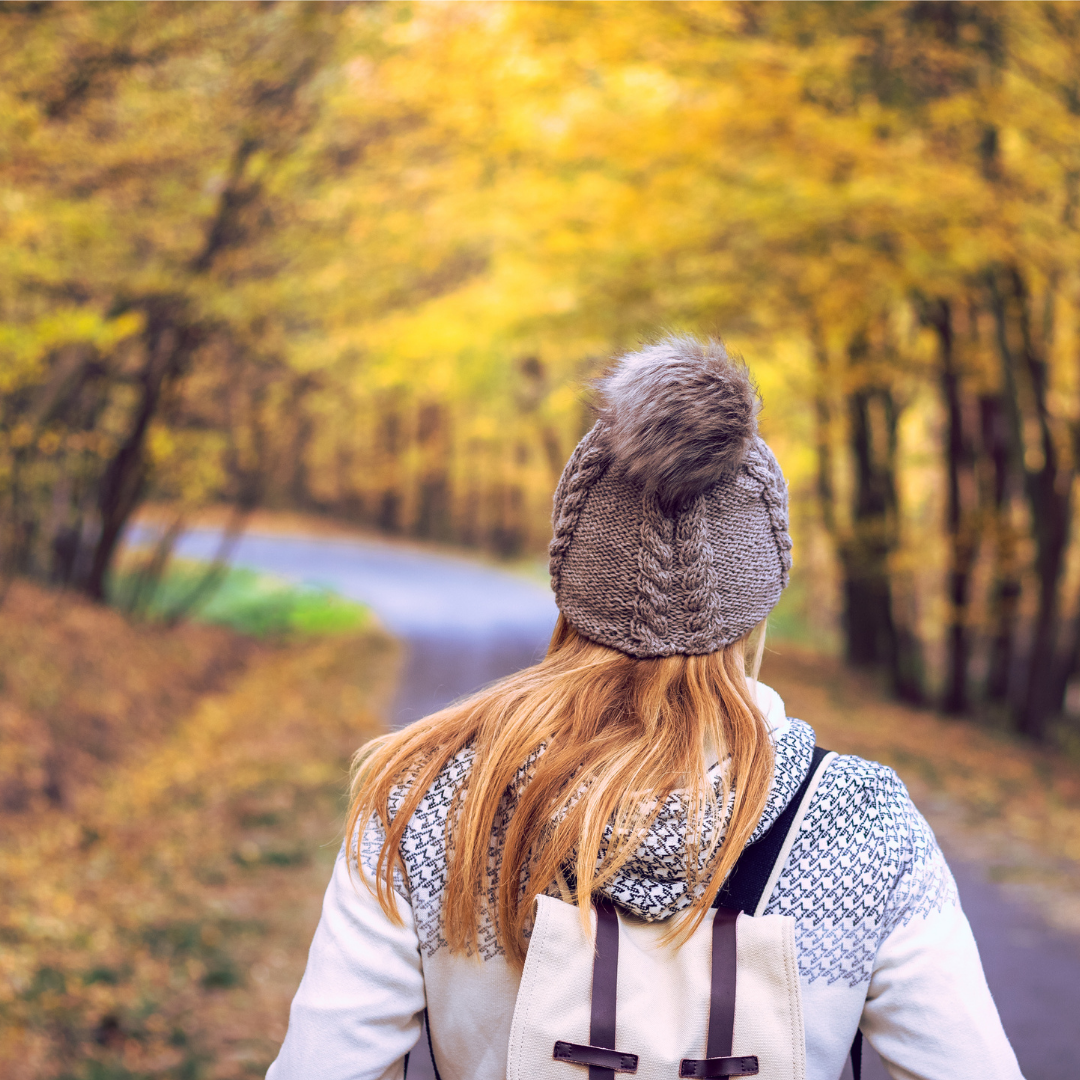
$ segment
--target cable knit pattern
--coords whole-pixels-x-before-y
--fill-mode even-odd
[[[891,769],[853,757],[840,757],[826,770],[766,911],[795,915],[800,972],[807,982],[867,984],[880,943],[896,928],[916,918],[958,903],[955,885],[928,825],[910,801],[903,784]],[[408,881],[399,883],[399,891],[412,905],[422,953],[427,957],[446,945],[442,929],[442,900],[446,882],[445,828],[449,813],[473,762],[472,748],[465,748],[448,764],[427,793],[406,830],[401,849]],[[650,921],[667,919],[692,904],[683,844],[688,814],[678,794],[668,797],[633,858],[604,889],[622,908]],[[792,799],[809,765],[815,738],[810,726],[794,720],[776,740],[776,769],[764,814],[751,839],[759,838]],[[500,806],[489,853],[492,878],[498,874],[501,840],[522,786],[528,782],[534,759],[524,765]],[[369,825],[361,847],[361,857],[370,874],[381,842],[381,829]],[[500,954],[493,926],[487,921],[481,927],[479,953],[486,960]],[[714,788],[720,795],[721,765],[713,773]],[[717,826],[715,821],[705,821],[705,835]],[[391,810],[400,805],[400,794],[393,800]],[[726,821],[731,802],[721,811]]]
[[[659,655],[663,650],[669,631],[667,615],[669,594],[672,588],[672,543],[674,522],[663,513],[656,495],[647,493],[642,496],[642,505],[634,614],[630,624],[630,636],[640,649],[651,655]]]
[[[597,423],[578,445],[565,467],[555,494],[553,520],[553,537],[549,546],[549,573],[553,590],[558,593],[564,556],[572,541],[575,529],[589,494],[608,466],[608,457],[598,442],[603,432],[603,423]]]
[[[774,457],[764,441],[758,437],[754,441],[743,464],[744,471],[761,485],[761,497],[767,511],[780,562],[782,577],[782,588],[786,587],[792,564],[792,543],[788,530],[788,500],[786,483]]]
[[[715,554],[710,543],[706,515],[706,499],[699,495],[685,513],[680,516],[676,530],[676,538],[683,577],[682,584],[687,614],[687,629],[691,638],[690,649],[706,649],[711,634],[718,628],[724,633],[723,613],[720,609],[715,570]]]

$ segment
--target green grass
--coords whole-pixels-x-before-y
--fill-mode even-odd
[[[275,577],[244,568],[226,568],[213,586],[202,590],[198,600],[191,606],[189,601],[205,578],[208,568],[205,564],[187,560],[174,560],[154,588],[140,588],[138,567],[125,567],[113,576],[109,589],[109,600],[116,606],[155,621],[170,620],[179,610],[186,610],[186,617],[196,621],[226,626],[238,632],[258,637],[305,637],[347,632],[359,629],[368,621],[369,613],[364,606],[345,599],[326,589],[296,585]]]

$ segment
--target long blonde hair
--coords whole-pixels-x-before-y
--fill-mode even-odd
[[[399,849],[409,820],[443,767],[466,746],[474,752],[471,768],[454,797],[446,822],[447,877],[443,901],[444,935],[451,951],[475,952],[482,918],[490,918],[509,962],[522,966],[527,945],[525,933],[535,898],[570,868],[577,902],[586,920],[590,898],[631,859],[667,796],[679,791],[688,812],[684,851],[693,902],[669,932],[671,941],[683,941],[701,922],[762,814],[772,776],[773,756],[768,729],[747,681],[756,677],[764,642],[764,624],[733,644],[708,655],[637,659],[584,638],[560,617],[544,660],[416,723],[368,743],[355,756],[347,835],[357,844],[358,826],[376,816],[386,832],[375,870],[374,892],[389,919],[401,923],[392,895],[395,870],[406,873]],[[497,814],[527,760],[531,764],[503,837],[497,879],[492,882],[489,855]],[[719,800],[708,774],[714,762],[728,758]],[[720,811],[730,797],[732,805],[722,839],[705,825],[721,821]]]

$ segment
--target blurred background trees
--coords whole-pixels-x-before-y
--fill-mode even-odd
[[[791,602],[816,634],[835,622],[850,662],[884,672],[900,697],[987,716],[1041,740],[1057,728],[1080,664],[1080,578],[1073,498],[1080,443],[1080,246],[1080,10],[1068,3],[674,3],[230,4],[6,4],[0,15],[0,556],[6,574],[33,574],[101,597],[124,527],[144,499],[169,503],[177,518],[206,502],[287,507],[342,516],[391,533],[449,541],[515,557],[544,551],[551,492],[567,453],[592,420],[580,387],[618,351],[669,327],[721,335],[749,360],[766,398],[762,423],[792,483],[798,572]]]

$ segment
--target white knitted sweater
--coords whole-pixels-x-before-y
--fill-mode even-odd
[[[1023,1080],[985,981],[974,938],[958,901],[955,883],[930,829],[892,769],[846,755],[828,765],[765,911],[795,915],[806,1037],[807,1080],[837,1080],[858,1026],[898,1080]],[[468,749],[448,764],[411,821],[401,850],[409,878],[396,900],[404,925],[394,926],[339,853],[281,1052],[267,1074],[268,1080],[389,1080],[403,1076],[403,1058],[417,1040],[422,1009],[427,1008],[436,1061],[443,1080],[503,1080],[518,977],[487,930],[476,958],[450,954],[441,931],[441,901],[445,878],[444,828],[450,799],[472,761]],[[621,906],[646,919],[665,919],[691,903],[685,884],[678,800],[671,800],[627,870],[607,890]],[[786,718],[779,695],[758,683],[758,698],[773,731],[777,767],[767,807],[754,838],[764,832],[790,801],[808,768],[815,737],[808,724]],[[366,865],[378,849],[379,835],[370,829],[361,852]]]

